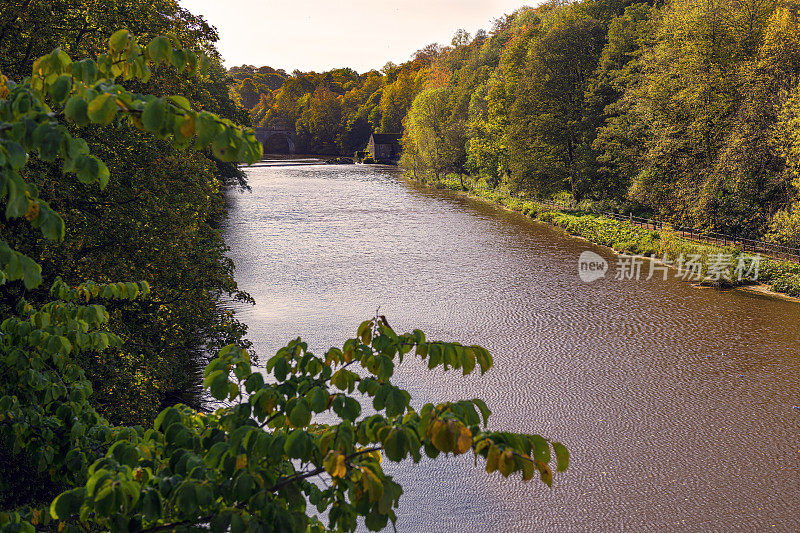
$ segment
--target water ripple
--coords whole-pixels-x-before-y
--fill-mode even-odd
[[[557,478],[553,489],[487,475],[467,457],[388,466],[405,486],[397,529],[414,532],[441,531],[747,531],[800,529],[798,432],[800,380],[796,334],[800,325],[799,306],[743,293],[700,290],[675,279],[632,282],[605,279],[585,285],[577,277],[577,256],[590,248],[615,265],[613,253],[516,215],[451,193],[422,188],[401,179],[386,167],[311,165],[299,167],[258,166],[248,171],[252,192],[230,192],[231,211],[225,229],[240,286],[258,300],[255,308],[231,303],[248,326],[258,353],[268,356],[289,339],[301,334],[317,350],[342,343],[379,306],[396,329],[422,328],[431,337],[485,345],[495,356],[495,368],[483,378],[429,370],[412,358],[398,368],[397,381],[410,390],[418,406],[429,400],[483,397],[493,410],[492,427],[542,433],[567,443],[574,458],[569,472]]]

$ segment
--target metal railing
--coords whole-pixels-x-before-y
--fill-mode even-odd
[[[668,230],[686,239],[701,243],[717,246],[727,246],[736,247],[745,252],[759,254],[763,256],[800,263],[800,247],[783,245],[763,241],[732,236],[714,232],[701,232],[689,227],[677,226],[666,222],[638,217],[631,214],[626,215],[605,211],[595,210],[594,213],[616,220],[625,222],[654,231]],[[575,206],[560,203],[541,200],[532,200],[536,203],[566,211],[575,210]]]

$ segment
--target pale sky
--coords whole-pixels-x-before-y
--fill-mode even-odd
[[[218,46],[227,67],[245,64],[282,68],[290,72],[295,69],[321,71],[348,66],[360,72],[381,68],[388,61],[399,63],[408,60],[413,52],[433,42],[447,45],[458,28],[463,28],[473,35],[478,28],[490,29],[491,21],[526,4],[524,0],[323,0],[179,0],[180,4],[194,13],[202,15],[218,29],[220,37]],[[534,5],[539,2],[529,0],[526,5]]]

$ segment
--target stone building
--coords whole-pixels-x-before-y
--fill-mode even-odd
[[[373,158],[377,160],[389,160],[394,161],[399,159],[401,150],[399,142],[402,135],[394,133],[383,134],[373,133],[369,140],[368,149]]]

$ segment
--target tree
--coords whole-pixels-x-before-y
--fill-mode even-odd
[[[241,98],[241,102],[244,107],[251,109],[260,101],[260,94],[255,84],[251,78],[246,78],[241,83],[237,91]]]
[[[665,8],[655,30],[654,43],[643,52],[641,82],[635,92],[639,116],[647,122],[647,135],[640,173],[633,181],[630,191],[631,198],[657,211],[665,218],[718,231],[761,234],[767,220],[763,207],[776,192],[769,182],[774,160],[765,149],[768,136],[760,132],[764,125],[760,121],[774,115],[773,110],[763,114],[772,103],[760,106],[757,85],[747,80],[767,21],[774,8],[774,2],[762,0],[734,1],[709,1],[676,1]]]
[[[592,156],[583,111],[583,102],[589,79],[602,49],[604,34],[602,26],[595,19],[584,17],[567,10],[552,21],[539,39],[534,40],[531,46],[531,60],[517,92],[510,114],[509,156],[512,178],[518,187],[542,194],[557,192],[566,186],[578,201],[586,192]]]
[[[635,90],[641,78],[641,56],[644,49],[651,44],[655,10],[646,4],[639,3],[627,7],[622,15],[613,19],[609,26],[606,43],[585,95],[586,106],[590,125],[594,130],[592,148],[597,155],[597,175],[592,188],[597,196],[624,199],[632,181],[639,171],[646,135],[646,124],[635,108],[638,102]]]
[[[448,88],[437,88],[424,90],[415,99],[406,120],[406,127],[403,139],[404,163],[413,168],[423,169],[427,173],[431,173],[437,179],[453,167],[447,144],[447,120],[450,114],[448,103],[450,92]]]
[[[49,506],[30,505],[0,513],[0,530],[28,532],[41,525],[73,532],[87,527],[123,531],[197,530],[228,531],[263,530],[322,531],[322,523],[307,514],[307,503],[328,511],[329,527],[352,532],[360,515],[371,530],[383,528],[391,520],[402,490],[381,468],[381,456],[394,461],[470,451],[485,459],[487,471],[531,479],[537,471],[545,484],[552,483],[552,452],[558,472],[568,467],[567,449],[540,436],[486,430],[489,409],[479,399],[411,407],[410,394],[390,383],[395,367],[412,351],[432,368],[488,371],[493,359],[483,347],[428,341],[421,331],[397,335],[382,316],[362,323],[353,339],[319,357],[309,353],[304,342],[295,339],[265,364],[274,380],[252,370],[248,352],[236,344],[224,347],[204,371],[204,387],[224,405],[209,415],[180,404],[160,412],[151,429],[110,425],[91,404],[92,388],[78,362],[83,355],[121,346],[121,338],[108,329],[109,316],[104,301],[147,299],[151,288],[144,282],[68,284],[57,278],[48,291],[52,300],[38,307],[21,298],[16,313],[7,316],[0,327],[0,438],[7,449],[31,461],[60,493]],[[59,48],[34,62],[33,75],[14,83],[0,74],[0,185],[5,194],[7,219],[27,222],[51,242],[64,239],[64,220],[20,173],[30,161],[62,159],[64,171],[88,186],[107,187],[112,176],[104,163],[88,151],[88,144],[60,123],[110,125],[120,121],[184,147],[209,147],[220,160],[254,162],[261,157],[261,147],[251,130],[242,130],[208,111],[196,112],[182,96],[156,97],[130,92],[118,80],[148,79],[152,65],[163,63],[194,71],[207,60],[165,36],[156,36],[144,48],[124,29],[108,39],[108,53],[75,62]],[[22,282],[29,292],[42,283],[42,268],[36,261],[2,242],[0,246],[0,282]],[[355,390],[371,398],[376,413],[364,417]],[[324,489],[307,480],[318,476],[331,480]],[[336,422],[314,423],[314,413],[324,413]]]
[[[462,28],[457,30],[451,40],[451,45],[454,47],[464,46],[470,43],[471,37],[469,33]]]
[[[297,122],[297,134],[303,139],[308,152],[334,154],[339,152],[340,141],[338,134],[340,130],[342,121],[342,98],[325,87],[320,86],[314,92],[310,101],[308,108],[303,111]]]
[[[225,210],[224,186],[242,184],[242,173],[231,163],[221,162],[209,151],[183,150],[123,123],[112,129],[90,124],[79,126],[66,120],[63,126],[86,141],[90,152],[99,156],[115,178],[115,186],[88,192],[62,171],[62,162],[31,159],[21,173],[66,221],[65,240],[55,242],[23,232],[19,222],[0,225],[0,238],[37,261],[43,266],[44,286],[50,286],[57,274],[73,286],[87,279],[106,282],[135,276],[154,287],[146,300],[121,300],[107,306],[110,327],[125,340],[119,350],[90,355],[82,363],[94,388],[93,400],[103,416],[117,423],[149,425],[161,409],[178,401],[199,408],[202,394],[202,367],[223,346],[234,342],[246,348],[245,327],[220,304],[229,299],[248,300],[236,287],[232,265],[219,229]],[[173,34],[186,48],[202,50],[209,56],[208,75],[200,78],[172,65],[160,63],[146,82],[138,78],[120,81],[129,90],[157,96],[183,94],[193,106],[244,124],[247,118],[230,98],[227,80],[213,45],[216,33],[199,18],[180,9],[174,0],[151,2],[99,2],[89,0],[49,3],[57,10],[47,15],[46,4],[19,2],[18,19],[2,42],[2,58],[23,57],[29,42],[15,36],[21,25],[38,24],[35,52],[42,42],[91,57],[107,51],[107,38],[120,23],[114,17],[123,15],[142,35]],[[14,313],[18,299],[23,296],[36,308],[50,301],[46,290],[23,292],[17,283],[0,286],[0,314]],[[14,72],[31,72],[35,55],[24,65],[13,62]],[[0,487],[0,499],[20,489],[14,486]],[[91,29],[78,39],[85,20]],[[10,464],[1,450],[0,465]]]

